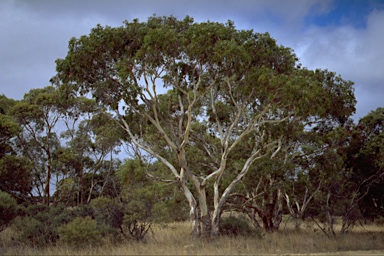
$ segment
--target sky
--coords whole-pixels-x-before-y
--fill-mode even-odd
[[[0,0],[0,94],[19,101],[31,89],[44,87],[50,85],[49,81],[55,74],[55,59],[65,58],[68,48],[68,42],[71,38],[89,34],[91,29],[98,25],[115,27],[122,26],[124,20],[131,21],[136,18],[144,22],[151,16],[174,16],[182,20],[188,14],[197,22],[212,21],[224,23],[229,20],[233,21],[237,29],[251,29],[259,33],[268,32],[279,44],[293,49],[303,66],[312,69],[320,68],[335,72],[344,79],[353,81],[357,100],[356,113],[353,117],[355,121],[379,107],[384,107],[384,0],[63,0]]]

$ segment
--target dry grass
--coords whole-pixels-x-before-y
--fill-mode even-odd
[[[146,242],[127,241],[122,243],[114,243],[110,240],[106,240],[98,246],[91,247],[91,246],[76,249],[66,246],[54,246],[43,248],[32,248],[18,243],[11,239],[12,235],[12,230],[6,230],[0,233],[0,254],[7,255],[237,255],[241,254],[252,255],[290,255],[295,254],[338,255],[384,255],[384,227],[380,227],[372,225],[368,225],[363,228],[356,227],[352,232],[342,237],[333,238],[329,238],[319,231],[314,231],[314,226],[309,223],[304,223],[300,231],[293,230],[290,224],[278,232],[269,234],[265,234],[261,237],[239,237],[235,238],[227,237],[220,237],[212,241],[204,241],[191,237],[189,223],[173,223],[166,226],[157,226],[153,227],[153,233],[148,238]]]

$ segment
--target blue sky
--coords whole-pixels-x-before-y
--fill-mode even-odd
[[[357,0],[340,0],[336,1],[333,1],[331,6],[326,12],[320,13],[316,13],[316,8],[319,5],[314,5],[312,10],[305,18],[305,25],[313,25],[321,27],[351,25],[358,29],[365,29],[367,25],[367,18],[372,11],[376,9],[381,10],[384,8],[384,1]]]
[[[188,15],[192,17],[198,22],[210,20],[221,22],[232,20],[239,29],[252,29],[256,32],[268,32],[282,45],[292,48],[298,56],[302,65],[311,69],[321,68],[336,72],[345,79],[355,82],[355,94],[358,101],[355,120],[384,105],[384,0],[64,0],[0,0],[0,93],[15,99],[21,99],[30,89],[49,85],[49,80],[55,73],[55,59],[64,58],[67,52],[69,39],[89,33],[97,24],[113,26],[121,26],[123,21],[138,18],[142,21],[153,15],[172,15],[181,19]]]

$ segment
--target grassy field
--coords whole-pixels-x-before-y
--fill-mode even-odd
[[[263,234],[258,237],[231,237],[223,236],[211,241],[204,241],[191,237],[189,223],[173,223],[165,226],[154,226],[152,234],[148,235],[145,242],[126,241],[121,243],[114,242],[112,238],[106,238],[97,246],[86,246],[76,249],[69,246],[60,245],[43,248],[33,248],[19,243],[12,239],[12,230],[8,229],[0,233],[0,255],[241,255],[335,255],[384,255],[384,227],[369,225],[363,227],[355,227],[353,231],[343,236],[329,238],[319,231],[311,223],[305,223],[300,231],[295,230],[289,224],[279,232]]]

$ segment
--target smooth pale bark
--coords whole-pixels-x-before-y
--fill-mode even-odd
[[[184,195],[188,202],[190,207],[190,211],[189,215],[191,224],[192,234],[195,236],[199,236],[201,233],[201,229],[199,221],[199,215],[198,206],[196,201],[191,192],[183,181],[179,180],[179,185]]]
[[[222,150],[220,164],[219,168],[208,175],[200,179],[190,171],[186,157],[185,147],[188,145],[189,135],[191,131],[192,113],[192,108],[197,100],[197,87],[196,85],[193,96],[189,102],[186,119],[182,116],[183,120],[188,120],[183,131],[181,119],[178,126],[178,138],[184,139],[180,142],[173,142],[164,130],[164,124],[161,123],[157,109],[153,107],[153,117],[146,113],[141,114],[150,121],[162,136],[167,145],[176,153],[181,170],[178,172],[176,167],[136,137],[132,132],[129,124],[125,121],[124,117],[117,113],[121,120],[123,129],[128,133],[133,143],[143,150],[154,156],[166,165],[171,171],[179,183],[179,185],[190,207],[190,217],[193,234],[204,237],[215,237],[218,235],[220,218],[224,204],[225,204],[230,194],[241,179],[243,179],[254,161],[270,154],[272,158],[278,153],[281,147],[281,139],[259,146],[264,140],[264,133],[261,133],[255,145],[255,149],[247,159],[242,169],[220,196],[219,189],[222,175],[226,170],[228,156],[241,141],[249,134],[255,131],[256,127],[265,123],[275,123],[282,122],[286,119],[272,120],[265,121],[262,117],[269,110],[270,106],[266,106],[261,113],[254,116],[250,123],[240,135],[231,143],[232,133],[238,125],[240,118],[244,113],[245,109],[244,105],[237,105],[235,119],[226,132],[220,131],[220,139],[222,146]],[[206,186],[213,183],[214,193],[213,210],[212,217],[210,214],[206,194]],[[196,192],[196,197],[191,192],[185,183],[187,179],[192,182]],[[147,85],[148,95],[156,102],[156,92],[150,92]],[[211,89],[211,101],[214,101],[213,91]],[[221,124],[218,120],[217,124],[220,130]],[[265,153],[261,154],[261,148],[265,149]],[[213,102],[212,104],[215,114],[216,112]],[[180,108],[183,110],[184,106]]]

